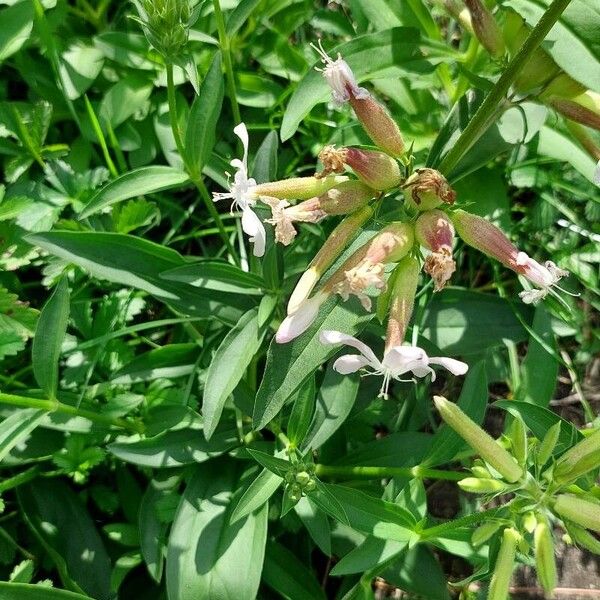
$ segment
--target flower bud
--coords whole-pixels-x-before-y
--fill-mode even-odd
[[[402,345],[405,339],[406,331],[412,315],[414,304],[414,300],[418,284],[419,264],[413,256],[405,256],[398,264],[393,274],[394,285],[390,295],[389,306],[389,314],[385,346],[386,352],[393,347]]]
[[[345,176],[331,176],[320,178],[312,176],[313,177],[301,177],[259,184],[253,189],[254,194],[259,197],[261,196],[288,200],[306,200],[323,195],[330,189],[349,179]]]
[[[434,396],[434,402],[443,420],[465,440],[469,446],[475,450],[482,458],[505,478],[508,482],[513,483],[520,479],[523,475],[523,470],[517,463],[513,457],[490,436],[472,420],[455,404],[440,396]]]
[[[495,479],[482,479],[475,477],[468,477],[459,481],[458,484],[463,491],[476,494],[497,493],[504,491],[507,488],[505,484]]]
[[[567,527],[570,536],[575,543],[594,553],[595,554],[600,555],[600,541],[595,536],[585,529],[570,522]]]
[[[300,486],[304,487],[311,479],[311,477],[309,473],[305,471],[301,471],[296,474],[295,479],[295,480]]]
[[[600,131],[600,94],[588,89],[585,86],[563,73],[553,79],[539,96],[540,99],[571,120],[596,129]]]
[[[458,0],[437,0],[453,18],[460,23],[462,27],[472,34],[474,34],[470,11],[465,7],[463,3]]]
[[[504,530],[502,540],[498,554],[488,593],[487,600],[506,600],[509,596],[509,588],[515,561],[517,543],[520,537],[517,531],[512,528],[508,528]]]
[[[138,12],[139,17],[132,17],[140,24],[149,43],[166,59],[170,61],[177,59],[188,40],[191,14],[189,0],[139,0],[134,3]]]
[[[434,169],[426,168],[419,168],[410,176],[402,186],[407,204],[413,209],[421,211],[425,211],[433,209],[444,203],[453,204],[456,198],[456,194],[443,175]]]
[[[345,301],[351,295],[356,295],[366,310],[371,311],[371,299],[364,291],[371,286],[380,289],[385,288],[384,269],[385,264],[400,261],[412,249],[414,242],[414,230],[412,225],[398,222],[391,224],[384,228],[367,243],[356,251],[332,276],[322,290],[340,294]]]
[[[373,214],[373,207],[366,206],[347,217],[334,229],[299,280],[290,298],[287,311],[289,315],[293,314],[310,295],[316,284],[326,269],[330,267],[342,252],[359,229]]]
[[[375,191],[360,181],[350,180],[341,183],[327,191],[326,193],[319,197],[320,207],[323,211],[329,215],[341,215],[351,213],[361,208],[375,196]]]
[[[308,493],[315,490],[316,488],[316,481],[313,479],[312,479],[306,483],[304,487],[304,491]]]
[[[534,550],[536,562],[537,577],[547,595],[552,594],[557,582],[557,576],[552,533],[544,517],[536,527],[534,535]]]
[[[554,480],[561,485],[574,481],[587,473],[600,467],[600,429],[594,433],[578,443],[562,455],[558,461],[553,472]]]
[[[472,535],[471,540],[473,546],[477,547],[482,545],[492,537],[498,530],[501,525],[501,522],[490,521],[483,524],[476,528]]]
[[[600,505],[571,494],[562,494],[557,496],[553,509],[559,516],[585,528],[600,532]]]
[[[523,515],[523,526],[526,531],[530,534],[534,532],[538,524],[538,520],[536,516],[532,511],[529,511]]]
[[[536,461],[539,467],[544,466],[552,454],[558,440],[560,433],[561,422],[559,421],[548,429],[538,449],[537,454]]]
[[[487,51],[494,57],[499,58],[503,56],[505,51],[504,41],[500,30],[492,14],[480,0],[464,0],[471,16],[471,23],[476,36]]]
[[[325,146],[318,156],[324,167],[323,172],[317,175],[321,177],[330,173],[342,173],[345,165],[349,166],[363,182],[373,189],[382,191],[398,186],[402,178],[397,161],[388,155],[379,151],[349,147],[337,149],[333,146]]]
[[[523,421],[519,418],[515,418],[512,423],[508,437],[510,438],[512,446],[512,452],[519,465],[525,465],[527,458],[527,452],[528,446],[527,433]]]
[[[351,97],[349,101],[356,115],[364,129],[375,145],[385,152],[395,157],[400,157],[404,155],[405,151],[405,145],[399,128],[397,124],[392,118],[385,107],[370,96],[366,98]]]
[[[517,76],[513,85],[518,92],[525,93],[534,89],[541,87],[562,71],[555,62],[543,49],[538,47],[530,55]],[[510,9],[506,14],[503,34],[505,42],[511,55],[515,55],[519,51],[529,34],[529,29],[520,15]]]
[[[415,224],[415,235],[421,245],[432,251],[426,258],[424,268],[425,272],[431,276],[434,282],[434,291],[439,291],[443,289],[456,269],[456,264],[452,257],[452,248],[454,237],[454,226],[446,214],[439,210],[432,210],[421,213]]]

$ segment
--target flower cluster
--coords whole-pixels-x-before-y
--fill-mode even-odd
[[[481,217],[453,207],[457,195],[444,176],[433,168],[418,168],[407,174],[411,161],[399,128],[387,111],[365,88],[360,87],[352,70],[339,53],[335,60],[331,59],[319,44],[316,49],[324,66],[319,70],[331,88],[335,105],[349,103],[363,128],[378,149],[325,146],[318,156],[323,169],[312,176],[259,184],[248,175],[248,134],[243,123],[234,128],[244,147],[243,159],[230,162],[236,171],[228,193],[214,194],[215,200],[231,199],[242,215],[242,227],[254,246],[254,254],[261,257],[265,253],[266,229],[254,210],[259,201],[271,209],[272,216],[264,221],[274,227],[275,242],[290,245],[297,234],[295,222],[316,223],[330,216],[346,215],[328,238],[298,282],[288,304],[287,313],[276,334],[276,343],[288,343],[306,331],[316,319],[323,304],[331,297],[339,296],[343,302],[355,295],[366,312],[372,310],[373,293],[383,294],[388,324],[382,360],[363,342],[343,332],[323,330],[319,340],[326,345],[348,345],[360,353],[341,356],[334,362],[334,369],[343,375],[361,370],[384,377],[380,396],[386,397],[391,379],[403,381],[405,377],[436,377],[432,366],[443,367],[455,375],[463,375],[468,369],[467,364],[449,357],[429,357],[423,349],[406,343],[405,338],[411,317],[421,269],[431,277],[435,292],[443,290],[457,267],[452,254],[456,233],[467,243],[521,275],[535,286],[519,294],[525,303],[536,303],[559,289],[557,283],[567,273],[550,261],[540,264],[516,247],[498,227]],[[389,223],[335,268],[331,268],[373,214],[375,205],[395,192],[404,202],[404,220]]]

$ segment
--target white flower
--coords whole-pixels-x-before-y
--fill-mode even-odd
[[[244,149],[243,159],[233,159],[230,164],[236,169],[233,181],[229,186],[229,192],[213,194],[213,201],[228,199],[233,200],[232,209],[237,208],[242,212],[241,222],[243,231],[249,236],[249,240],[253,245],[253,252],[256,257],[264,256],[266,240],[266,232],[264,226],[252,208],[255,206],[258,195],[254,191],[257,185],[256,181],[248,176],[248,167],[247,163],[249,142],[248,134],[245,123],[241,123],[232,130],[240,139]]]
[[[355,77],[349,66],[343,59],[339,53],[335,61],[325,52],[319,39],[318,46],[310,44],[316,50],[325,66],[323,69],[316,68],[317,71],[321,72],[332,90],[332,95],[334,102],[338,105],[345,103],[352,97],[356,99],[366,99],[370,97],[369,93],[365,88],[359,87]]]
[[[400,377],[410,372],[416,377],[424,377],[430,374],[434,382],[436,375],[430,365],[440,365],[455,375],[463,375],[468,371],[468,364],[448,357],[429,358],[424,350],[415,346],[395,346],[386,351],[382,361],[378,359],[372,350],[365,344],[352,336],[337,331],[323,330],[320,334],[321,343],[330,345],[343,344],[356,348],[361,354],[343,355],[336,360],[333,367],[338,373],[345,374],[353,373],[361,369],[370,367],[370,374],[383,375],[383,381],[379,396],[387,399],[390,380],[406,381]]]
[[[552,288],[555,287],[561,291],[565,291],[557,285],[558,281],[569,274],[568,271],[561,269],[552,261],[547,261],[542,265],[530,257],[524,252],[519,252],[516,258],[517,272],[521,273],[539,288],[522,291],[519,295],[523,302],[527,304],[536,304],[545,297],[549,293],[553,293]]]
[[[328,294],[320,292],[313,297],[301,302],[293,313],[289,315],[283,320],[276,333],[275,337],[276,343],[286,343],[294,339],[306,331],[317,317],[319,309],[328,297]]]

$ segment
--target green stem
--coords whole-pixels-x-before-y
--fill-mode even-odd
[[[315,467],[315,474],[320,477],[339,478],[346,478],[377,479],[395,477],[406,477],[424,479],[438,479],[443,480],[458,481],[464,478],[465,474],[460,472],[431,469],[418,466],[412,468],[367,466],[333,466],[318,464]]]
[[[60,402],[56,400],[47,400],[7,394],[0,392],[0,403],[27,408],[34,408],[44,410],[50,412],[59,412],[87,419],[100,424],[117,427],[139,433],[143,432],[143,424],[131,422],[124,419],[112,417],[89,410],[74,407]]]
[[[178,152],[191,179],[197,188],[210,216],[213,220],[217,227],[221,238],[235,262],[239,265],[239,258],[228,236],[220,215],[216,208],[203,180],[201,174],[197,174],[188,165],[182,135],[177,116],[177,108],[173,75],[173,64],[168,62],[166,66],[167,74],[167,88],[170,123]]]
[[[570,0],[554,0],[533,29],[518,52],[514,56],[492,90],[488,94],[479,108],[452,148],[444,158],[438,168],[443,174],[448,175],[466,153],[488,128],[496,114],[499,105],[506,97],[507,92],[521,70],[529,59],[534,50],[539,46],[570,2]]]
[[[37,465],[19,473],[12,477],[4,479],[0,482],[0,494],[6,491],[17,487],[32,480],[37,477],[40,472],[40,467]]]
[[[219,39],[219,43],[223,57],[228,91],[228,95],[230,100],[233,117],[236,125],[241,122],[241,116],[237,99],[235,82],[233,74],[233,69],[229,41],[226,31],[224,19],[219,0],[213,0],[214,9]]]

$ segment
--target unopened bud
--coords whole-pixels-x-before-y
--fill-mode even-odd
[[[483,524],[476,528],[472,535],[471,540],[473,546],[477,547],[483,545],[487,541],[497,532],[501,525],[501,522],[490,521]]]
[[[482,458],[505,478],[508,482],[513,483],[520,479],[523,474],[523,470],[517,463],[514,458],[480,427],[473,421],[455,404],[440,396],[434,396],[434,402],[443,420],[466,441],[469,446],[479,454]]]
[[[548,429],[538,449],[536,461],[539,467],[544,466],[549,459],[553,452],[559,437],[560,433],[561,422],[559,421]]]
[[[405,256],[398,264],[393,274],[394,285],[389,298],[389,314],[386,337],[385,348],[386,352],[393,347],[402,345],[405,339],[406,332],[413,312],[414,300],[418,284],[419,264],[413,256]]]
[[[474,476],[480,478],[490,478],[492,477],[490,471],[485,467],[481,465],[475,465],[470,469]]]
[[[511,425],[511,430],[509,436],[511,441],[513,454],[517,461],[521,465],[525,465],[527,458],[527,452],[528,446],[527,433],[524,424],[520,418],[515,418]]]
[[[556,63],[543,49],[538,47],[531,53],[514,81],[514,86],[516,90],[522,93],[541,87],[562,71]],[[510,9],[506,14],[503,34],[506,45],[513,56],[518,52],[529,35],[530,31],[521,16]]]
[[[557,576],[552,533],[544,517],[538,524],[535,530],[534,537],[534,548],[536,563],[537,576],[546,594],[551,595],[557,583]]]
[[[452,17],[460,23],[462,27],[472,34],[474,33],[470,12],[460,0],[438,0],[439,2]]]
[[[351,213],[361,208],[375,196],[375,191],[360,181],[350,180],[341,183],[327,191],[326,193],[319,197],[320,208],[329,215],[341,215]]]
[[[289,200],[306,200],[323,195],[330,189],[349,179],[345,176],[334,175],[321,178],[313,177],[301,177],[259,184],[253,189],[253,193],[259,197],[263,196],[273,198]]]
[[[554,511],[562,518],[570,521],[587,529],[600,532],[600,505],[571,494],[562,494],[557,496],[554,506]]]
[[[564,484],[574,481],[587,473],[600,467],[600,429],[594,433],[578,443],[562,455],[558,461],[553,472],[554,479],[558,484]]]
[[[302,497],[302,488],[297,484],[292,484],[292,485],[288,487],[288,495],[289,499],[293,502],[298,502]]]
[[[316,488],[316,481],[313,479],[312,479],[306,483],[304,487],[304,491],[308,493],[315,490]]]
[[[456,198],[456,194],[449,184],[444,176],[438,170],[427,168],[419,168],[410,176],[402,186],[407,204],[414,209],[421,211],[425,211],[433,209],[444,203],[453,204]]]
[[[570,522],[567,526],[570,536],[575,543],[594,553],[595,554],[600,555],[600,541],[595,536],[585,529]]]
[[[517,544],[520,538],[518,532],[512,528],[508,528],[504,530],[502,540],[496,561],[488,593],[487,600],[506,600],[509,596],[509,588],[515,560]]]
[[[360,228],[373,215],[373,207],[366,206],[347,217],[335,228],[311,262],[297,284],[290,298],[287,311],[289,315],[297,311],[299,307],[309,296],[322,275],[333,263],[337,259]]]
[[[434,282],[434,291],[439,291],[443,289],[456,269],[456,264],[452,257],[452,249],[454,237],[454,227],[451,221],[445,213],[439,210],[432,210],[421,213],[415,224],[415,231],[416,237],[420,244],[432,251],[425,259],[424,269],[432,278]]]
[[[401,157],[405,152],[405,145],[399,127],[389,114],[386,108],[370,96],[366,98],[350,97],[350,103],[356,115],[364,129],[375,145],[385,152],[395,157]]]
[[[470,13],[472,26],[476,36],[487,51],[494,57],[499,58],[503,56],[505,51],[505,47],[502,34],[492,14],[480,0],[464,0]]]
[[[482,479],[475,477],[467,477],[458,482],[459,487],[464,491],[475,494],[498,493],[503,491],[507,488],[505,484],[495,479]]]
[[[529,511],[523,515],[523,526],[525,530],[529,533],[533,533],[538,525],[538,519],[532,511]]]
[[[304,487],[311,479],[311,477],[309,473],[305,471],[301,471],[296,474],[295,479],[295,480],[300,486]]]
[[[313,297],[305,300],[299,304],[295,312],[289,315],[283,320],[276,333],[275,337],[276,343],[286,343],[294,339],[306,331],[311,325],[317,317],[320,308],[327,299],[330,294],[321,292]]]

